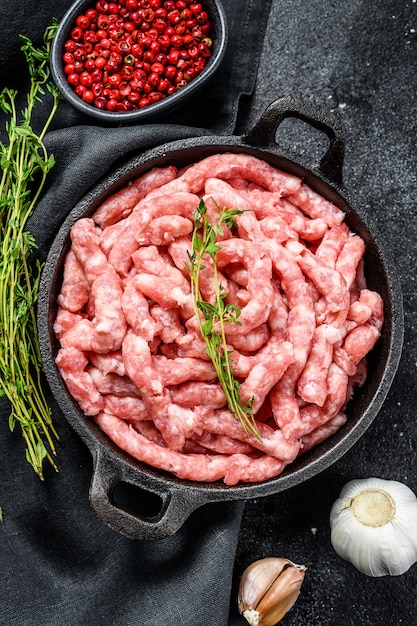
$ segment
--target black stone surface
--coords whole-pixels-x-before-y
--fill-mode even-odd
[[[340,460],[329,469],[303,485],[283,494],[246,504],[235,566],[236,583],[243,569],[254,559],[272,555],[283,556],[306,565],[308,569],[300,597],[281,623],[291,626],[304,624],[326,626],[393,626],[416,623],[417,565],[400,577],[367,578],[337,556],[330,545],[329,511],[342,486],[351,478],[375,476],[403,481],[417,492],[416,370],[417,366],[416,214],[417,46],[417,3],[411,0],[399,1],[386,0],[376,3],[357,0],[328,2],[295,0],[288,2],[273,0],[258,76],[254,103],[243,124],[250,125],[275,96],[291,93],[317,102],[339,112],[348,130],[348,141],[345,159],[344,182],[356,200],[370,212],[391,250],[402,285],[405,314],[405,338],[402,359],[388,398],[374,422],[359,442]],[[319,137],[301,124],[290,122],[278,137],[278,141],[308,155],[320,154],[323,147]],[[236,616],[232,624],[245,623]]]
[[[271,101],[282,95],[299,95],[339,112],[349,132],[343,180],[356,201],[369,211],[392,250],[403,291],[405,315],[405,342],[400,367],[382,410],[360,441],[336,464],[307,483],[279,495],[246,503],[237,550],[230,607],[229,626],[245,626],[237,611],[237,588],[242,571],[252,560],[276,554],[306,565],[308,570],[299,600],[281,623],[291,626],[409,626],[416,623],[417,595],[417,564],[401,577],[367,578],[337,556],[330,545],[329,511],[344,483],[353,478],[375,476],[403,481],[417,493],[416,443],[417,429],[415,422],[417,354],[416,222],[417,6],[416,0],[333,0],[272,0],[253,100],[248,99],[239,119],[239,131],[248,130]],[[61,626],[63,613],[71,626],[125,626],[144,623],[138,615],[134,586],[139,564],[146,562],[146,551],[130,545],[88,516],[87,497],[92,459],[67,425],[61,423],[62,455],[75,471],[70,475],[64,466],[60,475],[41,487],[23,464],[11,472],[6,452],[0,460],[2,496],[25,493],[26,502],[16,500],[13,514],[6,507],[4,524],[0,532],[11,543],[4,546],[3,555],[12,554],[16,560],[1,567],[14,577],[5,580],[0,597],[3,617],[7,612],[7,624]],[[208,607],[204,613],[203,596],[209,598],[226,582],[204,578],[201,565],[194,562],[198,576],[191,594],[200,608],[193,621],[182,621],[181,606],[190,600],[178,597],[178,611],[167,617],[159,593],[146,598],[156,617],[152,626],[175,623],[190,626],[217,626],[225,624],[224,606]],[[32,38],[37,39],[52,12],[49,3],[27,0],[2,3],[0,10],[9,9],[1,31],[22,32],[21,24],[32,22]],[[321,134],[290,119],[280,127],[279,143],[313,158],[321,156],[326,145]],[[8,51],[7,39],[0,42],[1,85],[19,86],[23,70],[19,51]],[[164,574],[178,573],[176,555],[169,559],[161,546],[157,556],[164,564]],[[79,123],[79,118],[66,107],[58,121],[63,127]],[[26,581],[39,581],[40,595],[33,601],[26,596]],[[67,501],[58,511],[50,505],[61,497],[64,489]],[[113,586],[113,580],[132,580],[123,590]],[[3,449],[16,455],[17,437]],[[25,542],[29,527],[35,538],[32,546]],[[57,604],[45,606],[43,599],[49,593]],[[213,523],[202,514],[202,532]],[[25,550],[19,555],[10,547],[14,541]],[[108,556],[92,547],[107,546]],[[182,589],[177,576],[172,593]],[[188,545],[186,556],[193,562],[193,552]],[[106,611],[107,619],[90,617]],[[101,593],[93,598],[89,590],[93,588]],[[226,521],[221,536],[232,526]],[[155,589],[159,580],[155,567]],[[254,11],[247,19],[257,20]],[[63,531],[71,525],[72,535]]]

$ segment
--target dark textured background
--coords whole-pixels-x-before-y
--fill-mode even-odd
[[[393,626],[416,623],[417,595],[417,565],[402,576],[374,579],[365,577],[335,555],[331,548],[328,518],[331,505],[345,482],[356,477],[375,476],[403,481],[417,492],[417,432],[416,417],[417,325],[416,245],[417,225],[416,184],[417,162],[417,3],[411,0],[349,1],[292,0],[288,2],[273,0],[257,81],[254,104],[247,118],[249,125],[262,112],[264,105],[279,95],[289,93],[300,95],[333,109],[341,115],[349,133],[343,181],[356,200],[370,212],[391,249],[402,284],[405,314],[405,339],[402,359],[396,378],[382,410],[362,439],[336,464],[319,476],[288,493],[246,504],[236,563],[236,577],[251,560],[272,554],[283,555],[308,567],[303,589],[296,604],[282,623],[291,626],[309,625],[330,626]],[[287,127],[287,132],[279,135],[281,142],[311,154],[319,149],[320,142],[297,123]]]
[[[367,578],[337,556],[330,547],[329,509],[345,482],[356,477],[376,476],[403,481],[417,492],[415,398],[417,358],[416,319],[417,304],[415,243],[416,231],[416,115],[417,3],[413,0],[348,1],[298,0],[272,0],[253,99],[248,101],[239,120],[239,131],[248,130],[267,105],[279,95],[296,94],[339,112],[349,132],[343,180],[357,203],[368,209],[391,248],[403,289],[405,314],[405,344],[398,373],[383,408],[365,435],[342,459],[319,476],[288,492],[246,504],[237,549],[231,599],[230,626],[244,626],[236,610],[237,584],[244,567],[257,558],[273,555],[283,556],[306,565],[308,569],[300,598],[282,624],[321,626],[393,626],[416,623],[417,564],[401,577]],[[8,624],[61,626],[63,613],[69,626],[112,626],[178,624],[189,626],[217,626],[225,624],[224,605],[212,606],[214,589],[220,593],[222,580],[203,579],[204,563],[195,563],[189,541],[183,552],[162,557],[163,547],[156,548],[152,557],[88,518],[85,502],[74,499],[88,493],[90,457],[62,423],[63,455],[74,473],[71,477],[65,471],[41,490],[23,463],[11,472],[7,456],[0,458],[1,477],[9,482],[0,491],[7,496],[26,487],[24,506],[16,501],[16,511],[10,516],[7,509],[3,531],[5,543],[19,537],[22,560],[8,565],[0,603]],[[201,578],[188,594],[198,608],[194,618],[183,619],[186,596],[179,597],[179,609],[165,614],[158,584],[158,567],[164,567],[163,574],[186,575],[175,559],[186,557]],[[21,25],[30,23],[34,39],[42,31],[51,13],[50,3],[27,0],[18,3],[1,1],[2,32],[22,32]],[[151,569],[156,592],[146,599],[156,618],[138,617],[133,585],[121,590],[112,586],[116,580],[136,575],[138,557]],[[280,127],[279,143],[308,156],[321,155],[324,139],[302,124],[289,121]],[[4,37],[0,43],[0,83],[15,86],[22,80],[20,54],[6,49]],[[24,585],[38,577],[41,593],[34,604],[27,600]],[[218,526],[218,546],[231,527],[226,511]],[[80,121],[65,107],[58,122],[67,126]],[[50,506],[63,490],[68,490],[68,502],[57,511]],[[232,32],[248,47],[247,32]],[[257,23],[256,2],[252,2],[251,24]],[[43,603],[44,594],[56,600],[54,606]],[[182,593],[177,578],[173,582],[173,593]],[[214,543],[203,552],[210,558]],[[73,480],[78,480],[78,491],[73,493]],[[32,537],[32,545],[24,544],[25,537]],[[214,521],[201,514],[207,525]],[[203,523],[197,514],[193,524]],[[94,598],[89,589],[100,590]],[[52,519],[45,532],[45,519]],[[204,612],[204,599],[211,603]],[[125,607],[116,609],[121,599]],[[50,562],[55,568],[47,573]],[[63,532],[70,525],[72,533]]]

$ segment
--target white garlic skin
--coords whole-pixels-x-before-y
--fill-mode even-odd
[[[395,576],[405,573],[417,560],[417,498],[411,489],[401,482],[376,478],[352,480],[345,485],[333,505],[330,513],[331,541],[334,549],[339,556],[352,563],[363,574],[373,577],[379,577],[388,575]],[[369,513],[373,518],[370,525],[359,521],[354,512],[354,499],[360,495],[365,504],[369,495],[375,495],[375,491],[379,500],[388,504],[386,512],[389,513],[389,502],[394,503],[393,510],[386,520],[375,518],[375,514],[381,513],[376,505],[371,505],[368,511],[366,506],[360,509],[366,517]]]

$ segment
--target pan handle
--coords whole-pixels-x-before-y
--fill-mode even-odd
[[[294,117],[302,120],[326,134],[330,141],[329,148],[320,161],[319,168],[324,175],[332,181],[338,184],[342,184],[342,173],[346,140],[346,129],[339,116],[327,109],[311,102],[291,96],[284,96],[271,103],[264,112],[258,121],[248,133],[241,138],[246,142],[257,147],[271,147],[275,142],[276,131],[283,120],[289,117]]]
[[[174,534],[184,523],[194,510],[206,503],[204,497],[194,494],[191,489],[186,491],[178,489],[174,485],[164,488],[159,481],[154,480],[150,477],[146,476],[146,487],[142,477],[138,484],[137,469],[126,464],[115,461],[100,447],[94,454],[94,466],[89,495],[91,507],[97,516],[112,529],[131,539],[146,541],[163,539]],[[157,496],[162,504],[159,512],[148,516],[126,510],[115,502],[113,495],[115,490],[122,482],[134,488],[137,498],[150,496]]]

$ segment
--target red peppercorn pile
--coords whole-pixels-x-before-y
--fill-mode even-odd
[[[191,0],[120,0],[116,3],[98,0],[93,7],[78,16],[69,38],[64,45],[63,64],[68,83],[85,102],[103,110],[121,112],[143,108],[168,96],[185,86],[203,71],[211,54],[212,41],[209,16],[202,3],[196,3]]]

